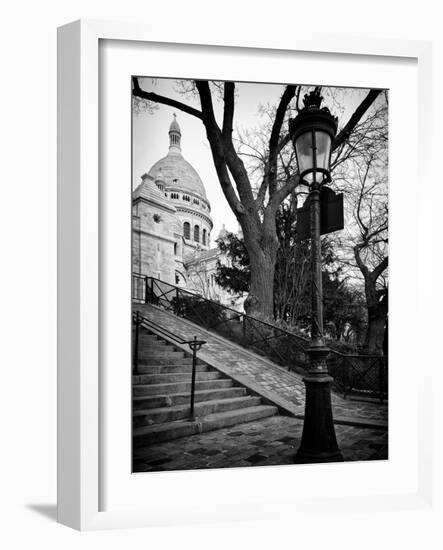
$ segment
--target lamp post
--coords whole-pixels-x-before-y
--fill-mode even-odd
[[[326,361],[329,351],[325,344],[323,329],[323,303],[320,228],[320,192],[323,185],[331,181],[330,168],[331,145],[337,130],[337,120],[326,107],[320,108],[322,99],[319,88],[304,96],[304,107],[295,119],[289,121],[289,130],[296,154],[300,176],[300,181],[309,186],[310,229],[311,251],[311,342],[307,351],[309,358],[309,367],[308,374],[304,379],[306,391],[304,424],[301,443],[294,461],[300,463],[335,462],[343,460],[336,438],[333,420],[331,401],[331,384],[333,380],[329,375]]]

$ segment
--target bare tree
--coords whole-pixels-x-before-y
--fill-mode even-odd
[[[250,314],[271,318],[274,311],[273,284],[278,245],[276,230],[276,214],[279,206],[285,198],[293,192],[299,182],[297,174],[280,186],[278,180],[278,165],[281,153],[290,142],[290,137],[287,131],[287,121],[289,114],[295,115],[298,108],[298,100],[303,87],[296,85],[286,85],[275,109],[267,141],[262,177],[258,189],[254,187],[243,160],[234,146],[233,129],[235,106],[236,87],[235,82],[213,83],[203,80],[191,81],[187,91],[196,91],[200,102],[200,109],[175,99],[144,90],[140,86],[138,77],[133,77],[133,96],[153,102],[171,106],[201,120],[205,128],[219,182],[229,206],[236,217],[242,229],[251,264],[251,282],[249,295],[245,303],[245,309]],[[381,90],[370,90],[337,135],[333,147],[334,151],[347,143],[355,128],[363,118],[379,94]],[[214,109],[215,94],[223,96],[223,117],[221,125],[217,122]]]
[[[376,157],[354,159],[350,163],[353,167],[348,166],[348,176],[341,178],[342,189],[345,189],[347,217],[343,234],[336,236],[336,247],[340,252],[340,260],[348,277],[358,287],[363,283],[367,313],[367,327],[364,346],[368,353],[380,354],[383,350],[384,333],[387,321],[388,309],[388,193],[386,169],[384,155],[378,153]]]
[[[187,273],[189,284],[189,288],[196,291],[199,294],[205,298],[217,301],[220,301],[220,297],[212,283],[211,279],[214,275],[208,268],[207,262],[202,261],[198,257],[191,259],[193,260],[187,264]]]
[[[385,91],[368,111],[367,116],[356,124],[351,136],[335,150],[332,161],[334,185],[344,193],[346,208],[345,231],[334,236],[345,270],[346,276],[358,286],[363,278],[367,317],[367,327],[364,347],[369,353],[382,354],[388,311],[388,283],[387,279],[388,257],[388,185],[387,178],[388,156],[388,97]]]
[[[369,183],[370,163],[361,178],[361,187],[357,199],[354,212],[356,221],[359,229],[358,239],[353,249],[356,262],[364,278],[365,293],[368,316],[368,326],[365,347],[369,353],[381,354],[383,350],[383,340],[388,311],[388,288],[386,278],[386,271],[388,267],[388,214],[387,197],[378,189],[382,184],[376,180]]]

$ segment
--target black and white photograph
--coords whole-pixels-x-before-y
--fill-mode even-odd
[[[439,4],[430,0],[402,5],[379,0],[360,6],[346,0],[260,4],[251,0],[140,2],[26,0],[5,5],[2,39],[5,83],[1,88],[4,143],[3,212],[3,411],[2,548],[60,550],[135,547],[165,550],[277,550],[298,547],[316,550],[443,549],[441,522],[443,507],[443,400],[438,397],[443,381],[439,345],[443,328],[442,180],[438,173],[442,128],[443,48]]]
[[[443,475],[443,410],[440,342],[443,329],[442,178],[438,176],[442,136],[443,56],[440,4],[432,0],[401,4],[377,0],[360,5],[347,0],[261,4],[251,0],[142,2],[138,1],[7,2],[3,11],[2,162],[3,310],[2,351],[2,524],[0,546],[6,550],[85,550],[133,548],[168,550],[307,550],[442,549]]]
[[[388,460],[388,202],[389,90],[330,86],[326,84],[211,81],[136,75],[131,79],[129,103],[132,110],[132,177],[128,177],[128,200],[132,208],[132,438],[133,473],[285,465]]]

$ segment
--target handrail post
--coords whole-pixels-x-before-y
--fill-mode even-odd
[[[138,376],[139,372],[138,368],[139,336],[140,318],[140,314],[138,310],[136,313],[135,330],[134,346],[133,353],[133,374]]]
[[[145,278],[145,303],[146,305],[149,301],[148,282],[149,278],[147,275]]]
[[[192,360],[191,388],[190,411],[190,416],[191,420],[195,419],[194,409],[195,395],[196,370],[197,356],[197,351],[200,349],[203,342],[197,340],[197,336],[194,336],[194,340],[188,343],[193,353]]]
[[[383,364],[384,362],[382,357],[381,356],[378,360],[378,368],[379,390],[379,394],[380,402],[382,405],[384,400],[383,397],[383,374],[384,376],[383,368]]]
[[[194,343],[192,347],[193,354],[192,361],[192,369],[191,390],[191,394],[190,413],[191,419],[194,419],[194,411],[195,393],[195,389],[196,367],[197,347],[196,342],[197,338],[198,337],[194,336]]]

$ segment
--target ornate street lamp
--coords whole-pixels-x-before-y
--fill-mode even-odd
[[[323,329],[323,305],[320,228],[320,192],[323,185],[331,181],[330,166],[331,146],[337,130],[337,120],[326,107],[320,108],[322,99],[319,88],[304,96],[304,107],[295,119],[289,121],[289,130],[296,154],[301,182],[309,186],[310,229],[311,251],[311,342],[307,351],[309,358],[309,367],[308,374],[304,379],[306,392],[304,424],[301,443],[295,458],[297,463],[310,463],[343,461],[342,455],[338,447],[334,428],[331,401],[331,384],[333,380],[329,375],[326,360],[330,350],[325,345]]]

